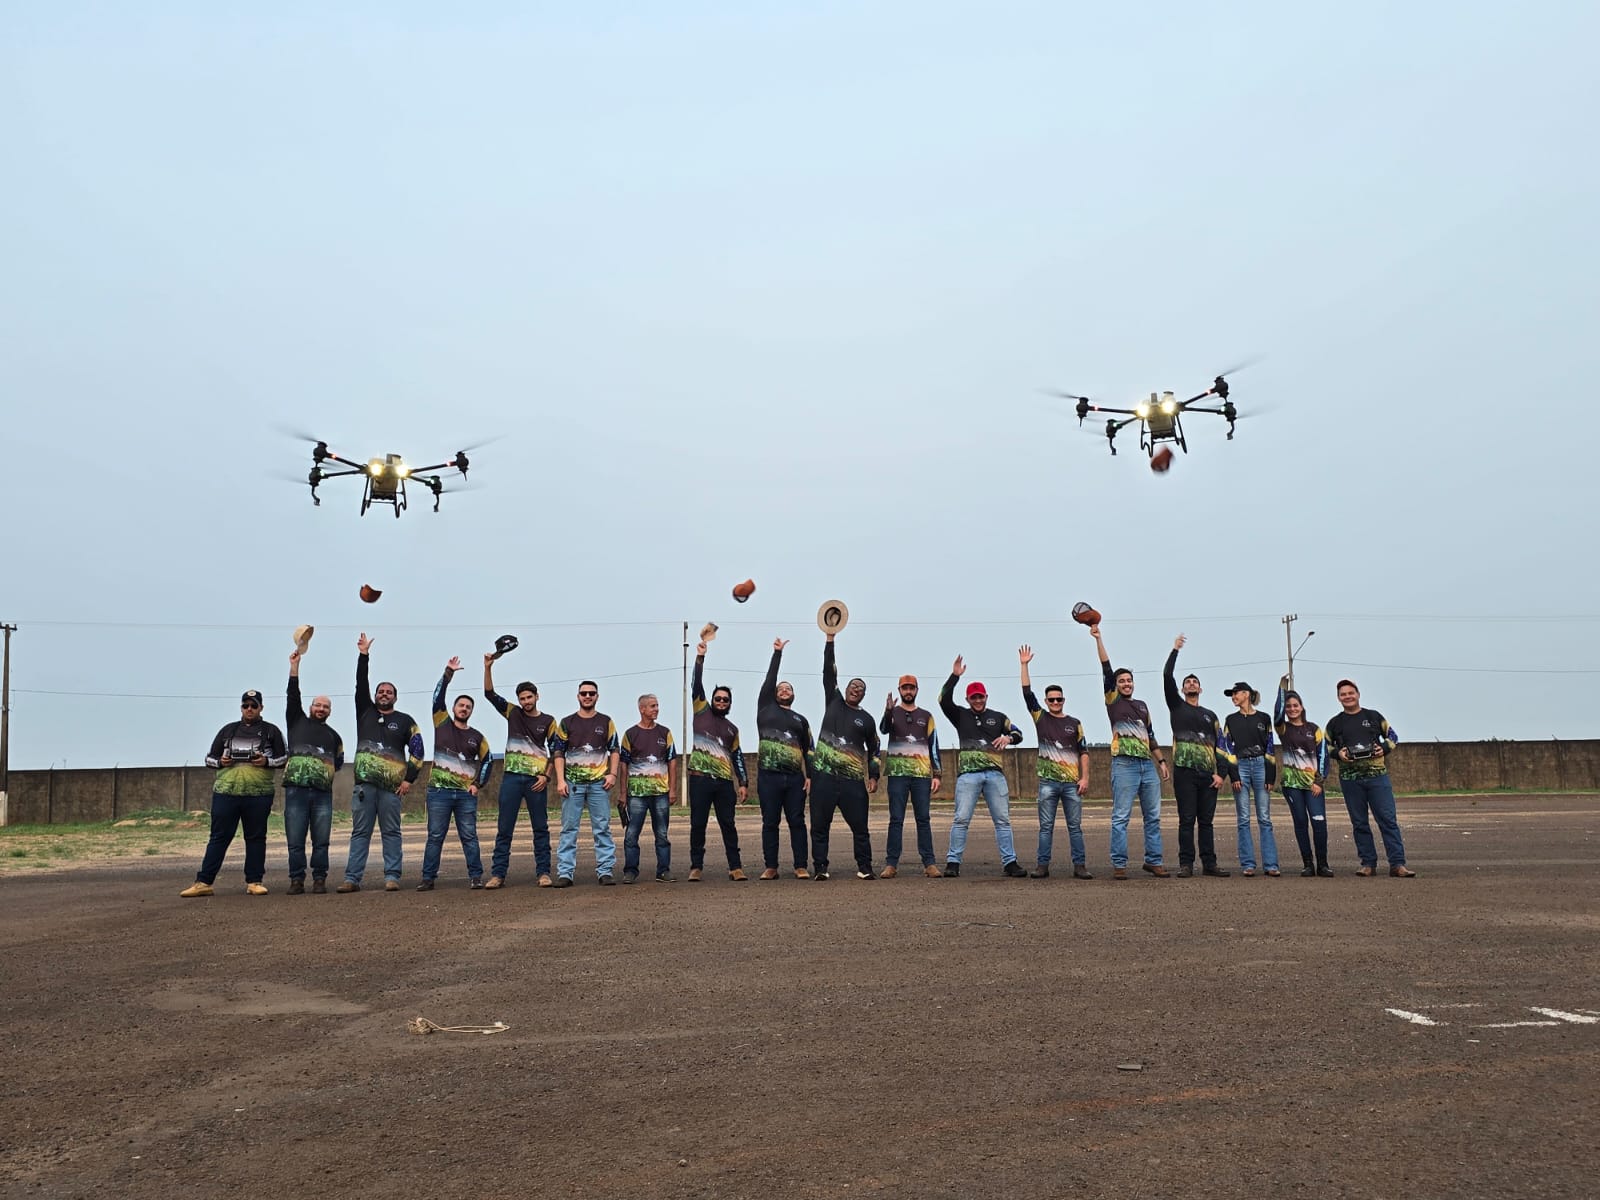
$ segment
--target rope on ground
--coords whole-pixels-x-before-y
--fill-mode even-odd
[[[510,1027],[502,1021],[496,1021],[492,1025],[480,1026],[442,1026],[422,1016],[417,1016],[407,1023],[409,1031],[415,1034],[429,1034],[437,1032],[479,1034],[487,1035],[506,1032]]]

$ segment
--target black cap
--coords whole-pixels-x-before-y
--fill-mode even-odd
[[[518,648],[519,643],[515,635],[500,635],[495,642],[495,658],[500,657]]]
[[[1240,691],[1245,691],[1253,694],[1254,690],[1248,683],[1242,682],[1237,682],[1228,689],[1230,695]]]
[[[261,692],[252,689],[244,692],[241,698],[241,705],[251,703],[259,707],[263,706],[263,697]]]

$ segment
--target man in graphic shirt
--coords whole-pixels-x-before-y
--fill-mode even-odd
[[[938,878],[931,824],[931,797],[940,787],[941,764],[936,727],[932,714],[916,704],[919,688],[916,676],[906,674],[898,680],[898,704],[895,693],[889,693],[879,731],[887,737],[885,760],[889,814],[885,866],[879,877],[886,879],[896,878],[902,848],[904,819],[908,798],[911,802],[916,825],[918,850],[925,877]]]
[[[1178,654],[1187,641],[1181,633],[1176,639],[1165,665],[1163,680],[1173,737],[1172,784],[1179,812],[1180,877],[1191,877],[1196,859],[1195,826],[1199,826],[1199,856],[1204,876],[1227,877],[1232,873],[1218,865],[1215,850],[1214,819],[1219,790],[1230,773],[1232,758],[1226,735],[1216,713],[1200,704],[1202,689],[1198,677],[1191,673],[1183,678],[1181,692],[1174,676]]]
[[[562,824],[557,853],[557,888],[571,887],[576,868],[578,831],[585,809],[589,815],[599,885],[610,886],[614,883],[615,847],[610,830],[610,793],[617,780],[620,750],[617,732],[611,718],[597,710],[598,686],[593,680],[582,680],[577,691],[578,711],[558,721],[552,729],[550,747],[554,756],[558,796],[562,798]]]
[[[764,867],[760,880],[778,879],[780,817],[786,821],[789,831],[794,876],[798,879],[809,878],[805,807],[810,788],[810,758],[814,744],[808,719],[793,710],[794,689],[791,683],[777,678],[786,639],[775,639],[770,664],[758,696],[758,794],[762,815],[762,843]]]
[[[526,805],[533,834],[538,887],[551,887],[551,848],[548,824],[549,737],[555,718],[538,710],[538,688],[530,681],[519,682],[515,687],[516,704],[512,704],[495,691],[492,676],[493,653],[484,654],[484,698],[507,719],[508,733],[498,797],[498,823],[487,889],[502,888],[509,872],[511,846],[522,808]]]
[[[1089,783],[1089,760],[1082,722],[1064,711],[1064,690],[1054,683],[1046,688],[1043,709],[1031,687],[1030,664],[1034,656],[1030,645],[1019,647],[1020,679],[1024,703],[1035,725],[1038,747],[1037,765],[1039,833],[1035,868],[1030,872],[1032,878],[1047,878],[1053,854],[1053,833],[1058,806],[1063,811],[1068,831],[1075,879],[1093,879],[1086,865],[1086,846],[1081,827],[1082,800]]]
[[[1143,870],[1160,879],[1171,875],[1162,864],[1162,843],[1160,827],[1160,784],[1169,777],[1168,766],[1155,741],[1148,706],[1133,697],[1134,681],[1132,670],[1112,668],[1097,624],[1090,626],[1101,664],[1107,714],[1112,728],[1111,784],[1113,800],[1110,849],[1114,880],[1127,880],[1128,850],[1127,832],[1135,799],[1139,801],[1144,838]]]
[[[956,728],[959,770],[955,790],[955,808],[944,876],[958,878],[971,820],[980,796],[984,798],[992,821],[1005,876],[1026,879],[1027,873],[1017,861],[1009,816],[1009,794],[1000,753],[1004,748],[1020,743],[1024,734],[1001,712],[987,708],[987,691],[982,683],[970,683],[966,690],[967,706],[956,705],[952,692],[967,666],[958,654],[938,699],[942,711]]]
[[[1234,684],[1229,694],[1238,711],[1226,717],[1225,727],[1232,752],[1231,769],[1232,787],[1235,793],[1239,861],[1242,875],[1249,877],[1255,874],[1255,859],[1251,833],[1251,817],[1254,812],[1259,829],[1264,873],[1275,878],[1281,875],[1270,811],[1269,770],[1272,765],[1273,743],[1273,726],[1267,715],[1254,708],[1261,696],[1243,681]]]
[[[1376,869],[1377,853],[1368,817],[1378,822],[1391,877],[1412,878],[1416,873],[1408,868],[1386,756],[1397,746],[1399,737],[1379,711],[1363,708],[1358,687],[1346,678],[1336,684],[1342,711],[1327,722],[1324,733],[1339,764],[1339,785],[1349,812],[1360,863],[1357,875],[1372,877]]]
[[[451,657],[433,695],[434,750],[427,796],[428,830],[419,891],[432,891],[439,869],[442,846],[453,816],[468,870],[470,889],[483,889],[482,865],[476,827],[478,791],[487,781],[491,765],[488,739],[469,724],[475,705],[471,696],[460,695],[447,712],[446,697],[450,679],[462,667],[458,657]]]
[[[625,855],[624,884],[634,884],[638,878],[640,862],[640,837],[647,812],[651,823],[655,841],[656,881],[667,883],[675,881],[670,869],[671,846],[668,834],[671,803],[677,790],[678,756],[671,730],[658,723],[659,701],[652,693],[638,698],[639,722],[624,733],[621,740],[622,784],[618,791],[626,797],[628,819],[624,842]]]
[[[374,823],[380,828],[386,892],[399,892],[402,867],[401,802],[420,773],[424,753],[420,729],[410,715],[396,709],[397,691],[392,682],[380,682],[374,692],[369,685],[369,650],[374,641],[362,632],[358,639],[355,703],[358,724],[352,800],[353,822],[344,882],[335,889],[341,893],[359,892],[368,856]]]
[[[689,779],[691,816],[689,881],[698,882],[703,874],[706,833],[711,811],[715,809],[727,860],[730,880],[745,881],[735,819],[735,803],[743,803],[747,795],[747,776],[737,726],[727,717],[731,707],[731,690],[723,684],[716,687],[708,704],[703,685],[703,669],[707,642],[699,642],[692,679],[693,723],[693,745],[689,760]]]
[[[880,773],[878,732],[872,718],[860,706],[867,690],[864,680],[852,678],[842,693],[839,688],[833,634],[827,632],[823,656],[823,681],[826,709],[813,756],[811,791],[812,857],[817,882],[829,879],[829,841],[833,814],[837,808],[852,831],[858,879],[874,880],[868,821],[868,794],[876,792]]]
[[[205,761],[207,766],[217,770],[211,802],[210,837],[195,882],[179,894],[184,898],[209,897],[228,848],[241,825],[244,831],[246,892],[251,895],[268,894],[264,880],[267,827],[275,789],[273,769],[284,765],[288,754],[279,728],[261,719],[263,700],[260,691],[248,690],[241,696],[241,720],[224,725],[215,737]]]
[[[331,698],[320,694],[311,700],[309,716],[304,708],[299,683],[300,650],[291,651],[286,710],[288,757],[283,776],[285,797],[284,822],[288,850],[289,894],[303,894],[307,867],[306,843],[309,832],[311,846],[310,866],[313,893],[325,893],[331,835],[333,779],[345,760],[342,738],[327,722],[331,712]]]

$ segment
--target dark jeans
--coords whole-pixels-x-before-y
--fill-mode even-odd
[[[1395,800],[1390,778],[1387,774],[1369,778],[1346,778],[1341,771],[1340,786],[1352,824],[1352,830],[1361,865],[1376,867],[1377,853],[1367,814],[1378,823],[1387,860],[1390,866],[1404,865],[1406,860],[1402,837],[1397,820]]]
[[[329,844],[331,836],[332,794],[306,787],[285,785],[284,821],[288,852],[288,872],[290,880],[303,880],[307,872],[306,840],[309,832],[311,844],[310,866],[313,879],[326,879],[329,867]]]
[[[805,819],[806,793],[803,774],[762,771],[758,778],[758,794],[762,816],[762,845],[764,865],[773,870],[779,868],[780,818],[786,819],[789,831],[793,864],[796,869],[804,869],[808,861],[807,833]]]
[[[647,813],[651,824],[655,842],[656,875],[670,871],[671,846],[668,834],[672,796],[667,793],[653,796],[630,796],[627,800],[627,822],[624,840],[624,871],[638,873],[641,855],[640,839]],[[701,843],[703,856],[704,824],[702,824]]]
[[[260,883],[264,877],[268,818],[273,802],[273,796],[241,796],[225,795],[213,792],[210,819],[210,837],[196,879],[209,885],[214,883],[235,834],[242,823],[245,845],[244,875],[246,883]]]
[[[1312,793],[1309,789],[1282,788],[1282,792],[1291,812],[1296,840],[1305,864],[1327,864],[1327,826],[1325,816],[1325,795]]]
[[[901,856],[904,818],[908,797],[912,806],[916,825],[918,854],[924,867],[935,864],[935,856],[931,822],[931,779],[890,775],[887,780],[887,792],[889,815],[885,864],[896,867]]]
[[[427,791],[427,837],[422,866],[422,879],[432,881],[438,874],[443,843],[453,815],[470,878],[476,880],[482,876],[482,865],[476,828],[477,812],[477,798],[467,791],[429,787]]]
[[[859,871],[870,871],[872,867],[872,853],[867,821],[868,799],[865,785],[862,781],[843,779],[820,771],[812,779],[810,806],[813,866],[816,872],[827,871],[829,857],[829,836],[834,811],[838,810],[852,831],[854,854]]]
[[[690,778],[690,864],[692,868],[703,868],[709,817],[714,806],[721,833],[729,870],[741,869],[742,865],[737,829],[735,823],[736,793],[733,781],[692,774]]]
[[[535,789],[534,785],[547,777],[507,773],[502,776],[498,796],[498,826],[492,855],[491,874],[504,880],[508,872],[511,846],[523,804],[527,806],[534,841],[537,875],[549,875],[551,871],[551,850],[547,806],[551,790],[548,785]]]
[[[1172,784],[1179,810],[1179,866],[1193,866],[1196,860],[1195,825],[1199,824],[1199,857],[1203,868],[1214,868],[1217,862],[1214,845],[1214,819],[1218,796],[1211,773],[1185,767],[1173,767]]]

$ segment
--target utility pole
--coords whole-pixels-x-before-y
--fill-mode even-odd
[[[1289,690],[1295,690],[1294,671],[1293,661],[1294,653],[1292,637],[1292,625],[1298,618],[1298,614],[1287,614],[1282,619],[1282,623],[1285,627],[1286,637],[1286,648],[1288,652],[1288,669],[1287,673]]]
[[[9,764],[9,731],[10,717],[9,696],[10,650],[11,635],[18,627],[11,623],[0,623],[4,636],[3,666],[0,666],[0,827],[8,823]]]
[[[679,772],[681,783],[679,801],[680,805],[687,808],[689,804],[687,753],[693,750],[693,731],[689,724],[689,693],[688,670],[689,622],[684,620],[682,632],[682,674],[680,690],[681,709],[680,744],[684,749]]]

